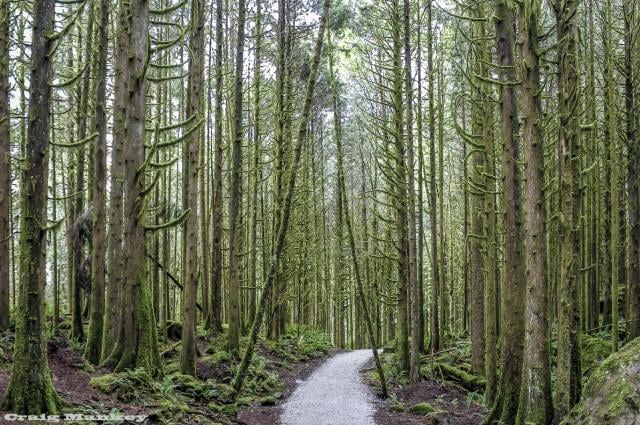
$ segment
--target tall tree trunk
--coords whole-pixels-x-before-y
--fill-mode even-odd
[[[522,78],[523,136],[525,171],[525,259],[526,271],[525,330],[522,382],[517,419],[516,423],[529,422],[544,425],[551,423],[553,415],[551,392],[548,333],[549,327],[547,315],[548,309],[548,289],[546,271],[546,246],[544,164],[541,95],[538,37],[538,20],[540,13],[540,0],[525,0],[520,8],[519,37],[521,39],[520,66]]]
[[[334,318],[335,328],[334,333],[335,344],[341,348],[345,348],[344,311],[344,289],[347,278],[344,273],[345,269],[343,254],[343,228],[344,210],[349,206],[345,204],[343,193],[345,189],[339,182],[344,178],[342,169],[338,166],[337,175],[337,186],[335,190],[336,196],[336,228],[334,274]],[[329,28],[327,36],[329,71],[331,81],[332,103],[334,127],[335,132],[334,136],[336,140],[342,140],[342,131],[341,112],[336,85],[334,69],[334,48],[331,39],[331,32]]]
[[[610,207],[610,254],[611,258],[610,267],[610,282],[611,288],[610,292],[612,335],[612,352],[618,351],[618,343],[619,339],[618,332],[619,325],[618,320],[618,293],[619,283],[618,278],[620,254],[619,249],[620,230],[619,223],[619,212],[620,206],[618,185],[619,179],[618,142],[616,89],[614,71],[614,39],[612,33],[612,0],[608,0],[606,8],[606,30],[604,47],[606,56],[605,78],[606,100],[608,107],[607,121],[608,131],[609,166],[610,172],[609,190],[611,202]]]
[[[514,11],[506,0],[497,0],[495,4],[497,55],[502,85],[500,87],[502,138],[503,143],[502,160],[502,170],[504,178],[504,188],[503,197],[505,246],[504,251],[504,280],[502,304],[503,329],[502,340],[502,369],[492,410],[486,421],[489,424],[497,420],[506,424],[515,423],[520,389],[522,362],[522,348],[524,333],[524,280],[523,245],[521,179],[520,163],[521,157],[517,136],[519,128],[516,93],[512,83],[517,80],[514,55],[515,37],[515,20]]]
[[[10,42],[9,29],[9,0],[0,0],[0,332],[9,330],[10,290],[10,277],[9,260],[11,235],[10,218],[10,200],[11,194],[10,171],[10,127],[9,76],[10,72],[9,57]]]
[[[90,3],[88,14],[89,18],[86,33],[86,41],[84,45],[84,56],[83,63],[79,61],[78,66],[86,66],[78,96],[80,100],[77,111],[78,140],[84,140],[87,136],[89,98],[93,95],[90,91],[92,54],[93,50],[93,21],[94,3]],[[70,337],[82,341],[85,337],[83,322],[83,304],[85,293],[80,285],[80,276],[83,266],[85,255],[82,245],[74,242],[72,256],[73,273],[72,278],[72,320]],[[85,206],[85,144],[76,149],[76,165],[74,206],[73,208],[74,232],[73,239],[77,242],[81,236],[74,234],[77,230],[76,221],[83,215]]]
[[[23,164],[21,168],[20,269],[20,283],[16,319],[16,327],[12,373],[2,404],[2,410],[19,414],[38,415],[42,413],[55,414],[62,403],[53,386],[48,365],[45,326],[46,239],[48,175],[48,164],[50,117],[49,111],[51,95],[50,82],[52,67],[51,52],[53,41],[55,1],[51,0],[36,0],[33,5],[33,29],[31,41],[31,68],[29,96],[29,123]]]
[[[123,223],[124,165],[125,131],[126,97],[127,72],[128,26],[126,2],[120,1],[116,34],[114,103],[113,110],[113,136],[110,175],[110,185],[109,218],[107,242],[107,272],[108,278],[106,292],[106,298],[101,361],[107,360],[117,339],[122,325],[121,306],[123,301],[125,256],[123,246]]]
[[[406,124],[407,156],[406,160],[407,174],[407,192],[409,260],[409,289],[411,293],[411,339],[410,362],[410,381],[419,383],[420,377],[420,342],[421,338],[419,322],[421,308],[417,275],[416,230],[415,180],[414,171],[415,167],[413,125],[413,83],[411,71],[411,15],[410,0],[403,0],[404,52],[404,68]]]
[[[406,147],[404,137],[404,121],[403,116],[404,110],[403,87],[404,81],[402,69],[402,31],[401,26],[402,18],[399,0],[395,0],[391,3],[392,11],[391,23],[392,29],[392,93],[392,121],[393,129],[392,133],[394,177],[394,201],[396,218],[395,231],[398,260],[397,330],[397,343],[398,357],[401,370],[409,372],[410,366],[409,339],[409,302],[408,295],[410,276],[409,235],[407,200],[407,176]]]
[[[239,268],[240,256],[240,207],[239,209],[241,179],[243,127],[242,129],[243,107],[242,77],[244,62],[245,16],[245,0],[238,0],[238,27],[236,51],[234,95],[234,138],[232,154],[232,174],[229,209],[229,273],[228,277],[229,285],[229,351],[238,352],[240,347],[239,343],[240,335],[239,294],[240,284]]]
[[[471,152],[468,154],[472,161],[469,177],[469,191],[471,195],[471,220],[470,253],[471,278],[470,287],[470,328],[472,351],[472,358],[471,363],[473,372],[480,375],[484,375],[486,346],[485,341],[485,310],[484,306],[485,290],[485,276],[488,272],[487,256],[482,254],[488,243],[485,223],[488,217],[485,210],[484,201],[487,195],[485,187],[487,178],[484,174],[487,166],[485,115],[485,98],[483,82],[478,78],[472,83],[472,102],[471,109],[472,129]],[[484,22],[478,21],[473,23],[473,36],[476,41],[474,47],[476,59],[469,66],[476,75],[483,76],[485,69],[480,61],[485,57],[481,41],[484,37]],[[480,19],[483,15],[479,3],[475,8],[475,16]]]
[[[91,251],[92,277],[91,307],[89,327],[85,352],[86,359],[94,364],[98,364],[101,358],[103,337],[104,318],[105,286],[105,273],[106,191],[107,119],[106,104],[107,100],[106,91],[107,69],[108,32],[110,4],[108,0],[100,0],[100,18],[98,31],[99,41],[97,86],[96,91],[96,110],[95,129],[97,134],[94,151],[93,201],[93,225]]]
[[[636,103],[637,85],[635,85],[637,74],[636,67],[637,59],[633,57],[633,45],[638,42],[637,21],[634,7],[637,2],[629,0],[623,0],[625,29],[625,107],[627,115],[626,120],[626,137],[629,148],[628,171],[629,225],[629,243],[628,247],[629,267],[628,275],[629,283],[629,309],[628,320],[629,340],[640,336],[640,132],[637,127]]]
[[[580,322],[578,298],[580,250],[578,231],[580,227],[579,168],[579,130],[577,54],[577,30],[575,23],[578,2],[573,0],[553,2],[557,25],[558,53],[559,61],[558,76],[558,107],[560,115],[559,136],[560,150],[561,190],[560,255],[559,309],[558,320],[558,350],[556,388],[556,416],[561,420],[577,402],[581,392],[580,349],[578,337]]]
[[[257,291],[256,284],[257,276],[258,242],[257,238],[258,216],[258,190],[261,180],[262,175],[261,164],[261,146],[260,142],[261,122],[261,77],[262,55],[262,0],[257,0],[256,8],[255,29],[255,52],[254,85],[254,112],[253,157],[251,175],[252,182],[251,186],[251,206],[250,239],[249,246],[250,252],[250,264],[249,279],[250,285],[254,285],[249,298],[249,308],[248,321],[253,322],[255,315]]]
[[[223,144],[222,121],[223,79],[223,0],[216,0],[216,30],[215,95],[215,108],[214,117],[215,127],[214,131],[215,147],[213,213],[212,217],[213,225],[213,243],[211,289],[211,316],[210,325],[213,332],[217,334],[222,332],[222,267],[223,257],[222,253],[223,223]]]
[[[122,324],[114,350],[104,363],[108,367],[115,367],[116,371],[139,368],[154,374],[161,369],[157,345],[156,323],[153,315],[151,287],[145,273],[146,263],[140,260],[145,257],[144,196],[149,193],[145,185],[144,173],[145,153],[144,149],[147,82],[146,75],[148,56],[149,8],[148,0],[134,0],[129,3],[126,11],[128,34],[127,38],[126,93],[125,133],[124,172],[125,197],[124,208],[125,213],[124,238],[127,242],[127,253],[124,266],[124,300],[121,304]]]
[[[187,170],[187,184],[185,188],[187,202],[190,210],[189,216],[186,220],[184,231],[187,238],[186,257],[185,262],[186,268],[185,272],[183,312],[182,347],[180,362],[180,370],[182,374],[195,376],[196,370],[196,357],[197,353],[196,342],[197,312],[196,308],[197,298],[198,273],[198,174],[201,163],[199,156],[204,137],[201,119],[204,119],[203,97],[204,83],[204,68],[205,52],[204,48],[205,28],[205,7],[204,0],[193,0],[191,6],[191,15],[190,24],[191,32],[189,49],[191,54],[189,62],[190,66],[188,100],[186,112],[187,119],[194,117],[195,125],[200,128],[193,131],[188,141],[186,162]],[[207,240],[201,240],[200,244],[206,244]]]
[[[424,300],[424,240],[425,236],[424,227],[424,155],[423,132],[422,77],[422,56],[421,25],[418,25],[417,34],[417,57],[416,61],[417,73],[417,105],[416,118],[417,134],[418,156],[417,162],[418,172],[418,197],[417,220],[417,262],[416,260],[419,312],[418,322],[419,346],[419,352],[425,353],[425,333]]]
[[[440,339],[441,331],[440,315],[439,310],[443,306],[439,305],[440,295],[440,278],[437,231],[438,227],[437,207],[436,168],[436,157],[435,152],[436,140],[435,136],[434,89],[433,48],[434,44],[432,11],[433,5],[433,0],[428,0],[427,7],[428,45],[427,46],[427,63],[429,123],[430,152],[429,175],[429,208],[431,240],[431,285],[432,289],[431,326],[431,350],[436,352],[440,350],[442,342]]]

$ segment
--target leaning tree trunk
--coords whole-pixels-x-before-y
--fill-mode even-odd
[[[23,164],[21,168],[20,267],[20,282],[18,303],[16,313],[16,327],[12,373],[2,405],[2,410],[20,414],[56,413],[62,403],[53,386],[48,365],[45,324],[46,240],[48,177],[48,164],[50,117],[49,111],[51,94],[50,81],[52,66],[51,53],[53,41],[55,1],[51,0],[36,0],[33,5],[33,29],[31,47],[31,69],[29,105],[29,123]]]
[[[335,134],[337,158],[337,169],[339,192],[342,196],[343,212],[347,228],[354,275],[356,283],[357,297],[359,301],[365,321],[367,335],[373,354],[377,370],[381,385],[381,395],[386,398],[388,395],[387,386],[382,363],[378,354],[376,335],[373,322],[370,314],[360,270],[360,263],[358,259],[353,227],[351,219],[344,175],[344,164],[342,144],[341,117],[333,64],[333,47],[328,33],[329,55],[329,76],[331,85],[334,116]],[[366,212],[363,212],[363,217],[366,219]],[[365,232],[365,245],[366,243],[366,230]],[[363,222],[366,227],[366,220]]]
[[[540,13],[540,0],[525,0],[520,9],[519,37],[522,41],[521,46],[522,104],[524,120],[522,133],[524,149],[525,175],[525,253],[526,275],[525,330],[522,381],[517,423],[530,422],[543,425],[549,424],[553,417],[551,394],[548,333],[549,327],[547,315],[548,309],[548,289],[546,271],[546,249],[544,163],[544,143],[542,121],[541,94],[538,39],[538,20]]]
[[[298,131],[292,166],[283,207],[281,223],[278,227],[278,233],[273,257],[270,264],[254,321],[250,333],[248,343],[233,381],[232,385],[237,394],[242,388],[253,354],[262,323],[266,307],[279,267],[281,255],[285,244],[291,212],[298,168],[299,168],[303,145],[307,135],[312,100],[317,77],[325,34],[329,18],[330,0],[324,0],[319,32],[315,47],[313,60],[304,98],[304,105]]]

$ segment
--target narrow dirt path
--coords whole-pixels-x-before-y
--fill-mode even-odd
[[[296,389],[289,399],[283,406],[281,421],[283,425],[374,425],[374,396],[364,384],[360,382],[358,371],[368,361],[372,354],[370,350],[358,350],[349,352],[338,354],[327,361]]]

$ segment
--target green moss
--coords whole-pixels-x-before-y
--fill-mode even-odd
[[[174,373],[166,378],[172,383],[174,391],[178,393],[194,399],[204,399],[210,397],[208,386],[203,382],[189,375],[185,375],[178,373]]]
[[[233,359],[230,353],[226,351],[219,351],[206,358],[206,361],[213,363],[225,362],[229,362]]]
[[[171,374],[175,373],[179,371],[179,361],[173,361],[168,363],[167,363],[165,367],[165,371],[167,374]]]
[[[565,424],[594,424],[602,425],[627,424],[635,423],[640,405],[640,337],[628,344],[619,352],[610,356],[598,367],[593,372],[585,385],[582,399],[566,419]]]
[[[581,357],[583,373],[587,376],[589,376],[593,370],[599,366],[612,352],[611,344],[611,340],[609,339],[583,334],[581,337]]]
[[[330,339],[327,334],[301,325],[299,329],[297,327],[289,329],[287,333],[277,341],[270,341],[266,343],[272,353],[281,358],[291,362],[295,362],[304,361],[322,356],[329,352],[331,345]]]
[[[264,406],[271,406],[276,404],[277,402],[277,398],[273,396],[265,396],[267,397],[263,397],[260,402]]]
[[[423,416],[432,413],[436,411],[432,404],[424,402],[421,402],[410,407],[409,412],[415,415],[419,415]]]
[[[89,385],[110,396],[126,403],[136,403],[142,401],[146,395],[158,394],[158,387],[149,374],[143,369],[137,369],[135,370],[109,374],[91,378]]]
[[[230,403],[233,399],[235,395],[235,390],[229,385],[221,383],[217,383],[211,382],[208,388],[210,392],[209,395],[214,399],[222,403]]]

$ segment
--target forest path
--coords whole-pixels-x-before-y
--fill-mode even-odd
[[[281,421],[283,425],[375,425],[373,417],[375,412],[374,397],[366,385],[360,382],[358,372],[371,357],[373,353],[368,349],[363,349],[337,354],[322,365],[306,380],[300,384],[288,400],[283,406]]]

